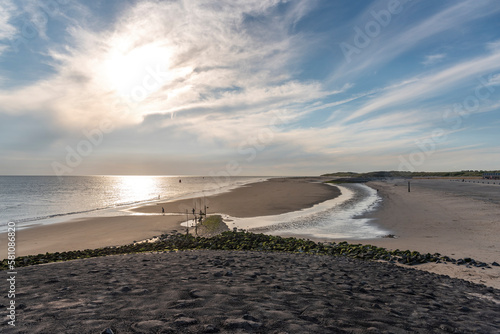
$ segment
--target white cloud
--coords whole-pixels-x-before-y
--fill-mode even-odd
[[[425,66],[427,66],[435,64],[442,61],[446,56],[446,54],[440,53],[442,54],[437,54],[429,55],[425,56],[425,60],[421,63]]]
[[[9,40],[13,38],[17,31],[16,27],[12,25],[11,20],[17,13],[17,8],[15,4],[10,0],[0,0],[0,40]],[[1,49],[0,52],[1,54]]]
[[[295,4],[292,12],[277,19],[270,14],[279,1],[260,1],[254,0],[234,5],[232,1],[214,3],[209,1],[157,2],[142,2],[126,11],[124,16],[109,31],[97,32],[83,26],[74,26],[68,30],[75,43],[73,47],[54,49],[50,52],[56,74],[52,77],[29,86],[0,94],[0,98],[4,111],[12,113],[41,112],[40,106],[64,126],[89,127],[94,126],[104,117],[110,119],[117,125],[141,122],[144,116],[153,113],[171,113],[198,108],[213,109],[219,112],[229,108],[244,109],[250,105],[272,107],[287,103],[299,103],[321,98],[326,94],[317,82],[301,83],[293,80],[287,69],[291,58],[302,52],[300,44],[293,42],[298,36],[289,34],[289,28],[306,12],[309,5],[305,1]],[[258,20],[259,24],[254,26],[252,20]]]

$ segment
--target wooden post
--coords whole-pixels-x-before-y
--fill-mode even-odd
[[[410,181],[408,181],[408,192],[410,192]]]
[[[195,235],[198,236],[197,229],[198,224],[196,220],[195,221]]]

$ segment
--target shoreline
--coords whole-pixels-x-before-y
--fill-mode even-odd
[[[55,252],[123,245],[173,231],[182,231],[187,228],[181,226],[181,222],[187,221],[185,211],[188,210],[188,218],[193,219],[192,210],[195,206],[198,212],[202,203],[206,204],[208,215],[227,212],[234,216],[246,217],[271,215],[300,210],[336,197],[340,194],[339,189],[320,183],[314,183],[324,179],[320,177],[305,177],[301,178],[272,178],[264,181],[247,184],[229,191],[209,196],[155,203],[131,209],[132,214],[127,216],[98,217],[75,219],[59,223],[35,226],[17,231],[17,256],[32,255],[48,252]],[[0,252],[0,257],[7,258],[7,250],[3,248]],[[6,240],[7,234],[2,232],[0,239]],[[161,210],[164,206],[166,214],[162,215]],[[288,199],[284,203],[283,198]]]
[[[32,255],[48,252],[58,252],[124,245],[174,231],[183,232],[187,229],[180,224],[186,221],[186,215],[171,212],[187,210],[189,219],[193,217],[189,212],[195,205],[198,210],[206,202],[209,215],[230,213],[235,216],[246,217],[271,215],[300,210],[337,197],[339,192],[337,187],[312,182],[326,179],[322,178],[279,178],[253,183],[229,191],[211,196],[157,203],[132,209],[133,215],[124,216],[88,218],[50,225],[46,225],[18,231],[17,238],[17,256]],[[439,253],[456,259],[469,257],[482,262],[499,262],[499,249],[495,243],[495,236],[500,232],[498,224],[492,225],[500,211],[489,203],[432,189],[432,184],[420,187],[416,181],[412,188],[412,192],[408,193],[404,184],[396,184],[389,182],[371,182],[367,184],[378,191],[383,200],[374,211],[363,216],[372,219],[372,223],[390,231],[397,238],[355,239],[321,239],[299,234],[282,236],[308,239],[319,242],[334,242],[347,241],[354,244],[368,244],[392,250],[398,249],[416,251],[423,253]],[[500,267],[493,267],[488,269],[447,264],[425,263],[410,268],[417,269],[464,279],[500,289]],[[165,216],[161,214],[161,207],[167,208]],[[2,258],[6,258],[6,250],[2,250]],[[6,238],[5,234],[0,234],[0,238]]]

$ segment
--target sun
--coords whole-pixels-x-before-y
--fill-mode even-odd
[[[128,97],[137,100],[142,100],[152,93],[158,90],[168,79],[168,72],[170,56],[170,52],[168,48],[164,46],[153,44],[148,44],[128,50],[118,47],[114,47],[109,51],[103,64],[103,78],[107,87],[123,97]]]

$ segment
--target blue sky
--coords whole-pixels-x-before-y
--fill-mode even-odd
[[[0,174],[83,175],[87,174],[216,175],[313,175],[337,171],[399,170],[434,171],[473,169],[500,169],[500,8],[496,1],[432,1],[402,0],[380,1],[274,0],[92,1],[58,0],[34,1],[0,0]]]

